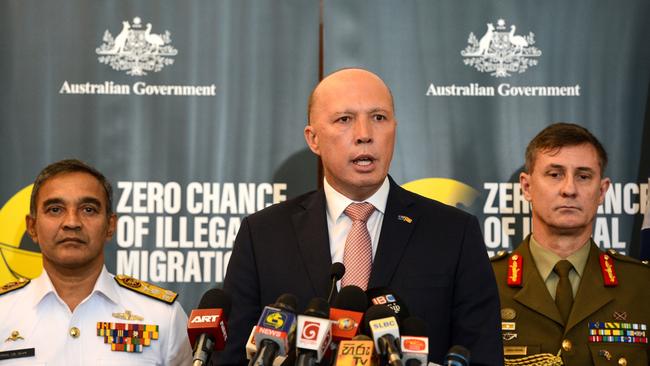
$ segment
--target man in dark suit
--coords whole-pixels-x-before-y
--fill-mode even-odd
[[[244,363],[244,344],[264,306],[273,303],[281,293],[291,293],[297,296],[300,311],[312,297],[327,297],[330,283],[329,274],[331,262],[343,262],[347,269],[341,285],[355,284],[363,288],[387,286],[400,296],[412,314],[425,319],[430,343],[429,359],[440,363],[451,345],[462,345],[470,349],[473,365],[497,365],[502,363],[502,345],[498,330],[498,295],[477,220],[472,216],[459,210],[409,192],[398,186],[388,175],[395,140],[396,126],[392,96],[389,89],[378,76],[362,69],[344,69],[327,76],[315,89],[309,99],[309,123],[303,132],[310,149],[322,159],[324,170],[324,188],[268,208],[250,216],[243,221],[234,246],[223,288],[233,297],[227,349],[218,356],[220,364]],[[363,218],[357,218],[349,207],[369,208]]]

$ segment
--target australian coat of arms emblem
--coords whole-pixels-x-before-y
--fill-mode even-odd
[[[523,73],[531,66],[535,66],[538,62],[536,58],[541,56],[542,52],[537,48],[532,45],[535,44],[534,33],[530,32],[524,36],[515,34],[516,30],[515,24],[510,26],[508,31],[506,27],[506,22],[502,19],[498,19],[496,28],[492,23],[487,23],[487,28],[485,34],[479,39],[472,33],[469,34],[468,45],[461,53],[464,58],[464,63],[475,68],[481,72],[489,72],[492,76],[499,77],[504,77],[511,76],[511,73]]]
[[[128,21],[122,21],[122,30],[115,37],[106,29],[103,38],[103,43],[96,50],[99,62],[110,65],[114,70],[125,71],[129,75],[140,76],[145,75],[149,72],[157,72],[167,65],[171,65],[175,61],[170,57],[177,55],[178,51],[171,45],[170,31],[160,34],[152,33],[152,25],[148,22],[144,28],[140,17],[135,17],[131,25]]]

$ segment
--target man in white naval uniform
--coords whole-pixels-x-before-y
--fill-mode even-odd
[[[193,357],[186,330],[187,317],[180,305],[174,302],[177,294],[127,276],[113,276],[104,267],[104,244],[111,239],[116,227],[116,216],[112,210],[111,185],[100,172],[78,160],[63,160],[50,165],[41,171],[34,184],[30,205],[30,213],[26,216],[27,232],[41,250],[44,270],[41,276],[33,280],[21,279],[0,287],[0,365],[190,365]]]

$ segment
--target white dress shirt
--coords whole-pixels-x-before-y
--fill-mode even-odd
[[[348,198],[333,188],[324,177],[324,189],[327,205],[327,220],[332,263],[339,262],[343,263],[344,252],[346,239],[350,230],[352,225],[352,221],[344,212],[347,207],[352,203],[359,202]],[[372,246],[372,254],[373,262],[376,254],[378,244],[390,186],[387,176],[380,188],[371,197],[361,202],[366,202],[370,203],[375,207],[375,211],[371,215],[367,221],[367,227],[371,238]]]
[[[115,281],[113,276],[104,267],[90,295],[81,302],[72,312],[56,292],[46,272],[22,288],[0,296],[0,352],[11,350],[34,348],[35,356],[31,357],[0,360],[0,366],[9,365],[58,365],[62,366],[87,365],[97,366],[106,365],[191,365],[192,353],[186,331],[187,317],[182,308],[177,302],[171,305],[121,287]],[[97,336],[97,322],[135,323],[159,326],[159,339],[151,341],[151,345],[143,347],[143,353],[112,351],[110,344],[105,344],[103,336]],[[118,319],[111,314],[116,313],[123,313],[128,310],[145,319],[141,321]],[[17,330],[24,339],[4,340]],[[71,330],[74,326],[80,331],[77,338],[71,336]]]

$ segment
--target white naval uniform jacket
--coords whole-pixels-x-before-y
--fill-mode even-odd
[[[71,312],[68,307],[57,294],[46,272],[24,287],[0,296],[0,356],[4,351],[34,348],[35,356],[23,358],[4,359],[0,358],[0,366],[11,365],[55,365],[59,366],[150,365],[191,365],[192,353],[187,334],[187,317],[181,306],[176,302],[171,305],[119,286],[112,275],[104,267],[90,295],[86,298]],[[106,344],[103,337],[97,335],[97,322],[138,323],[159,326],[159,339],[151,341],[151,345],[143,347],[143,353],[135,353],[112,351],[110,344]],[[123,313],[128,310],[135,315],[143,316],[144,320],[140,321],[118,319],[111,314],[116,313]],[[17,331],[23,339],[9,340],[13,331]],[[77,338],[71,336],[71,330],[74,326],[80,331]]]

